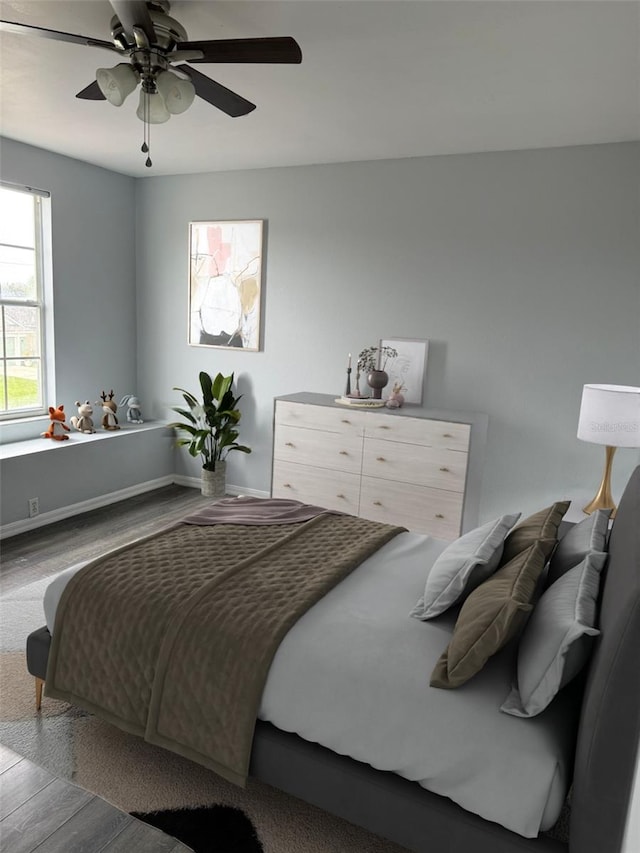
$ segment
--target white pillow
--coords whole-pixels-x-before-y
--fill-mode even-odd
[[[601,572],[607,557],[606,553],[593,551],[576,566],[564,574],[547,589],[536,606],[527,624],[519,644],[517,663],[517,681],[500,710],[515,716],[532,717],[542,712],[561,689],[575,677],[588,660],[594,637],[601,633],[595,628]]]
[[[495,572],[501,559],[505,539],[520,517],[520,513],[503,516],[485,524],[463,535],[448,546],[435,561],[427,577],[424,594],[409,615],[424,621],[442,613],[455,604],[462,602],[472,591]]]

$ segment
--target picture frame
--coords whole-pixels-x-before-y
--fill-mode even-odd
[[[192,346],[203,346],[259,352],[262,345],[261,309],[263,301],[263,244],[264,220],[219,220],[215,221],[193,221],[189,223],[189,280],[188,343]]]
[[[429,340],[423,339],[393,338],[380,340],[380,347],[386,346],[395,349],[398,353],[397,357],[388,359],[385,368],[389,378],[387,389],[391,392],[395,383],[400,382],[403,387],[402,393],[405,399],[405,403],[422,405],[427,364]]]

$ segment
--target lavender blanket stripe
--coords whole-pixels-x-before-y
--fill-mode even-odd
[[[289,524],[305,522],[322,514],[342,514],[335,511],[289,499],[266,499],[251,497],[225,498],[200,511],[181,519],[182,523],[202,525],[213,524],[243,524],[252,525],[275,524]]]

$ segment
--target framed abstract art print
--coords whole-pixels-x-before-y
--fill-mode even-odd
[[[229,348],[239,348],[249,351],[259,351],[262,343],[261,320],[263,240],[263,220],[242,220],[238,221],[198,221],[189,223],[189,318],[188,341],[190,345]]]

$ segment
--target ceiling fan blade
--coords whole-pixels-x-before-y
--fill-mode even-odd
[[[134,27],[141,29],[145,34],[148,40],[149,44],[154,44],[156,40],[155,32],[152,20],[147,7],[145,0],[109,0],[110,4],[121,23],[130,44],[135,43],[134,34]]]
[[[189,76],[193,83],[197,95],[230,116],[237,117],[247,114],[255,109],[256,105],[218,83],[195,69],[182,65],[179,70]]]
[[[268,37],[264,38],[255,38],[181,42],[178,46],[180,50],[195,50],[202,51],[204,58],[190,61],[209,63],[278,63],[299,64],[302,60],[302,52],[297,42],[291,37]]]
[[[112,51],[120,52],[120,50],[111,42],[93,38],[35,26],[2,20],[0,23],[0,31],[24,35],[33,35],[54,40],[108,49]]]
[[[92,83],[76,94],[75,98],[90,100],[106,100],[98,85],[97,81],[94,80]]]

